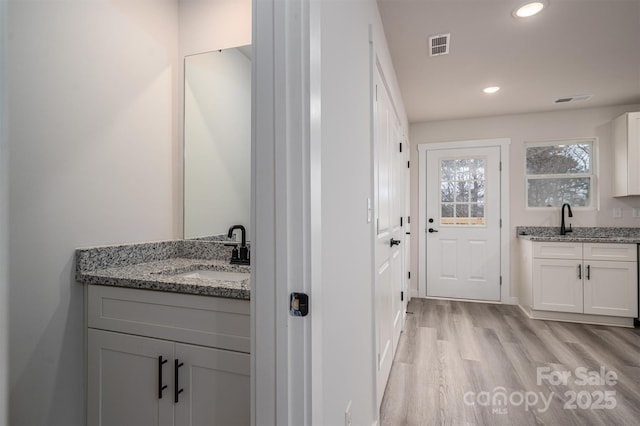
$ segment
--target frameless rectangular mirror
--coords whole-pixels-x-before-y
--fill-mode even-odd
[[[215,238],[226,234],[232,225],[239,224],[249,229],[250,214],[251,142],[251,45],[188,56],[185,58],[184,83],[184,238]]]

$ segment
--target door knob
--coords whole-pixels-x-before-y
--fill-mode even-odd
[[[429,228],[428,231],[430,233],[438,232],[438,230],[431,228]]]
[[[390,243],[390,247],[393,247],[395,245],[399,245],[401,242],[401,240],[396,240],[392,238],[391,237]]]

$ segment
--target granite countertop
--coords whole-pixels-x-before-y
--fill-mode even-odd
[[[193,271],[214,269],[218,271],[250,273],[250,266],[229,264],[231,248],[220,242],[196,240],[174,240],[161,242],[117,245],[76,249],[76,279],[80,282],[93,285],[103,285],[152,290],[248,300],[250,299],[250,282],[249,275],[242,281],[217,280],[174,276],[178,274]]]
[[[532,227],[520,226],[516,228],[517,237],[523,239],[534,241],[551,242],[578,242],[601,243],[625,243],[640,244],[640,228],[597,227],[575,227],[571,232],[564,235],[560,235],[560,227]]]

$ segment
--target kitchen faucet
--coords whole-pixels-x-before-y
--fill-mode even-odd
[[[560,235],[566,235],[566,233],[571,232],[572,232],[571,224],[569,224],[569,229],[566,229],[565,222],[565,207],[569,208],[568,209],[568,217],[573,217],[571,207],[568,203],[564,203],[562,206],[561,211],[561,222]]]
[[[238,228],[241,232],[241,243],[239,252],[239,256],[237,248],[234,248],[232,252],[231,264],[237,264],[250,265],[249,253],[249,249],[246,245],[246,228],[242,225],[233,225],[228,232],[228,238],[232,238],[234,231]]]

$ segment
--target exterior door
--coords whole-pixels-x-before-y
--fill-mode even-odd
[[[495,301],[500,301],[500,198],[500,147],[483,147],[476,148],[441,149],[427,151],[426,186],[427,191],[426,256],[426,284],[427,296]]]
[[[380,73],[376,68],[375,89],[376,93],[375,110],[374,183],[375,225],[375,306],[377,353],[377,400],[379,408],[390,371],[394,354],[403,324],[403,317],[401,293],[404,285],[402,216],[404,212],[403,195],[404,170],[402,169],[404,162],[400,146],[403,137],[400,125]]]

